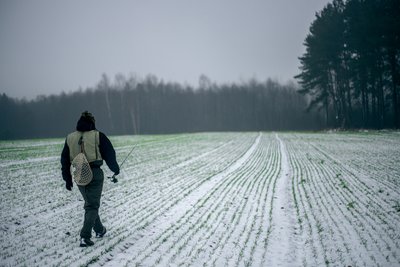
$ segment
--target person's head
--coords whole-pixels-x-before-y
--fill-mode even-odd
[[[82,112],[81,116],[78,121],[77,124],[76,130],[81,131],[88,131],[96,129],[95,126],[95,119],[93,115],[89,112],[87,111],[83,111],[85,112]]]

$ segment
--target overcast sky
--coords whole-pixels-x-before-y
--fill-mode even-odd
[[[186,82],[197,87],[200,74],[204,74],[217,83],[236,82],[254,77],[262,81],[269,77],[285,83],[298,73],[299,58],[304,52],[303,42],[316,11],[320,11],[330,1],[324,0],[146,0],[137,1],[71,0],[66,1],[48,0],[25,1],[17,0],[0,0],[0,92],[14,97],[31,99],[41,94],[57,94],[63,91],[68,92],[83,88],[96,86],[103,72],[113,79],[118,72],[128,76],[131,72],[143,77],[150,73],[166,81]]]

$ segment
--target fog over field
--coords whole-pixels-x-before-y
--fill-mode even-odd
[[[14,1],[0,0],[0,267],[29,266],[68,266],[219,267],[288,266],[293,267],[348,266],[400,266],[400,0],[217,0],[190,1],[186,0],[84,0],[24,0]],[[80,176],[91,181],[84,185],[78,181]]]

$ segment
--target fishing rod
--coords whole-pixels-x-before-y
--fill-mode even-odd
[[[131,110],[131,116],[133,120],[132,121],[133,125],[134,135],[137,135],[138,133],[138,126],[135,114],[134,115],[133,110]],[[125,158],[120,166],[120,170],[127,159],[131,154],[137,145],[138,144],[134,145],[130,152],[128,154]],[[114,183],[117,183],[118,181],[118,179],[114,176],[116,176],[114,173],[114,175],[110,177],[111,176],[107,177]]]
[[[120,166],[120,169],[122,169],[122,167],[125,162],[129,156],[130,156],[137,145],[134,145],[131,150],[125,158]],[[112,179],[110,180],[114,183],[117,183],[118,182],[118,178],[117,180],[115,173],[113,176],[108,176],[108,179]]]

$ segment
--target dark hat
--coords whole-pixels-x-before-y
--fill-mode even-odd
[[[87,111],[83,111],[85,112],[82,112],[81,116],[78,121],[77,124],[76,129],[81,132],[94,130],[96,129],[95,124],[95,119],[93,115],[89,112]]]
[[[90,121],[94,123],[95,123],[95,119],[93,115],[89,112],[88,111],[84,111],[83,113],[82,111],[81,118],[83,118],[88,121]]]

